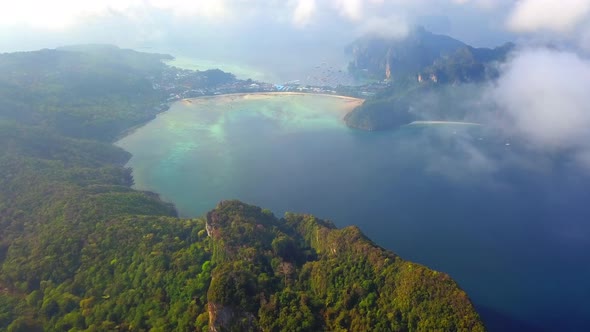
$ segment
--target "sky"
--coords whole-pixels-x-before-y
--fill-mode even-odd
[[[283,74],[285,80],[299,78],[292,75],[325,61],[342,66],[346,64],[345,46],[363,34],[375,34],[391,38],[403,38],[412,27],[421,25],[436,33],[447,34],[475,46],[490,47],[513,41],[519,45],[508,62],[502,65],[500,78],[482,88],[480,104],[502,113],[503,129],[523,138],[534,148],[551,153],[557,150],[568,150],[590,170],[590,119],[590,94],[585,92],[590,83],[590,0],[260,0],[56,0],[50,1],[20,0],[3,3],[0,13],[0,52],[32,50],[78,43],[107,43],[141,50],[165,52],[177,55],[228,62]]]
[[[163,48],[193,49],[178,44],[200,44],[214,54],[216,50],[226,48],[218,45],[237,43],[240,47],[240,41],[262,43],[261,38],[270,46],[282,46],[291,40],[307,45],[341,46],[362,33],[377,32],[390,36],[403,36],[410,26],[423,25],[435,32],[448,34],[476,46],[494,46],[507,41],[540,38],[538,32],[544,32],[543,38],[563,39],[573,43],[586,43],[590,47],[589,0],[404,0],[92,0],[55,0],[51,1],[21,0],[3,3],[0,15],[0,51],[29,50],[66,44],[90,42],[114,43],[127,47],[155,46]]]
[[[590,51],[590,0],[355,0],[56,0],[50,1],[28,0],[10,1],[4,0],[0,14],[0,52],[22,51],[84,43],[108,43],[130,48],[161,51],[183,56],[246,62],[254,66],[266,63],[271,59],[281,58],[288,62],[305,59],[322,57],[343,62],[343,49],[358,36],[371,33],[400,39],[414,26],[421,25],[436,33],[448,34],[474,46],[491,47],[510,41],[525,43],[542,43],[553,42],[566,43]]]
[[[557,41],[586,47],[590,52],[590,0],[356,0],[56,0],[50,1],[28,0],[10,1],[4,0],[0,14],[0,52],[22,51],[56,47],[61,45],[84,43],[107,43],[135,49],[150,49],[199,58],[247,61],[255,66],[277,57],[296,60],[323,57],[343,62],[343,48],[358,36],[369,33],[401,39],[412,26],[421,25],[436,33],[448,34],[474,46],[493,47],[509,41],[545,43]]]

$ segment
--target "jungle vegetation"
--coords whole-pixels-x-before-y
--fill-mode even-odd
[[[159,199],[158,194],[133,190],[131,170],[124,167],[130,154],[111,144],[123,132],[156,116],[167,96],[152,87],[153,79],[168,69],[160,60],[170,57],[100,46],[82,46],[0,55],[0,331],[302,331],[414,331],[435,330],[476,331],[485,329],[467,296],[449,276],[406,261],[371,242],[355,226],[337,230],[332,223],[308,215],[290,214],[278,219],[270,211],[235,201],[222,202],[203,218],[178,218],[174,206]]]

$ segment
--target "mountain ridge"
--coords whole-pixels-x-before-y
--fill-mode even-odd
[[[381,80],[397,80],[410,78],[415,79],[418,75],[429,72],[433,72],[451,64],[462,65],[476,64],[480,66],[489,66],[491,63],[504,60],[507,54],[515,47],[511,42],[495,48],[479,48],[473,47],[461,41],[445,35],[432,33],[421,27],[417,27],[411,30],[408,35],[400,38],[385,38],[378,36],[366,35],[357,39],[347,46],[346,52],[353,57],[348,66],[349,72],[354,76],[361,78],[369,78]],[[474,76],[454,77],[447,77],[444,83],[476,81],[484,79],[478,71]]]

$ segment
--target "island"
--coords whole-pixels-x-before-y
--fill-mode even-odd
[[[425,330],[480,331],[485,329],[467,294],[447,275],[407,261],[369,241],[356,226],[337,230],[331,222],[291,212],[279,219],[269,211],[237,201],[223,201],[202,218],[179,218],[173,205],[162,201],[156,193],[133,190],[132,171],[124,166],[130,154],[112,144],[123,132],[152,119],[167,108],[169,102],[199,94],[234,92],[250,82],[237,83],[232,75],[218,71],[186,72],[168,67],[162,61],[170,56],[94,45],[0,55],[0,266],[0,329],[10,331],[158,331],[181,330],[220,331],[292,331],[343,330],[421,331]]]

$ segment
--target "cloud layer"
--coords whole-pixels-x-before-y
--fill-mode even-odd
[[[186,25],[186,30],[200,24],[223,34],[227,31],[235,35],[243,31],[245,27],[268,25],[281,25],[286,29],[311,33],[332,33],[336,31],[352,39],[360,33],[376,33],[386,36],[402,37],[405,30],[414,25],[425,25],[436,30],[438,25],[429,22],[448,22],[440,33],[449,33],[455,37],[477,46],[493,46],[511,39],[510,33],[531,33],[548,30],[576,34],[576,39],[587,41],[590,30],[580,29],[587,23],[590,10],[590,0],[525,0],[516,2],[511,0],[289,0],[285,1],[273,0],[108,0],[94,1],[56,0],[49,2],[41,2],[34,0],[21,0],[4,4],[0,16],[0,35],[20,29],[26,37],[26,31],[70,35],[76,30],[85,30],[88,25],[94,22],[130,21],[144,36],[151,31],[165,35],[171,31],[170,26]],[[0,39],[0,50],[3,43]]]
[[[590,0],[562,0],[558,1],[552,0],[524,0],[516,3],[512,13],[509,18],[508,22],[508,26],[512,29],[519,32],[532,32],[540,30],[546,30],[560,32],[570,32],[579,24],[583,21],[588,19],[590,12]]]
[[[281,21],[285,16],[290,17],[290,22],[298,26],[302,26],[322,20],[327,14],[335,15],[354,22],[379,18],[383,19],[392,16],[415,16],[445,13],[453,20],[465,13],[472,15],[486,15],[507,23],[507,27],[518,32],[528,32],[541,30],[570,31],[588,19],[590,12],[590,0],[524,0],[520,1],[500,0],[331,0],[291,0],[287,1],[267,0],[110,0],[93,1],[57,0],[49,2],[41,2],[33,0],[23,0],[4,4],[0,17],[0,25],[24,25],[49,28],[62,28],[78,23],[90,16],[103,16],[115,13],[124,14],[143,12],[155,9],[171,12],[178,16],[212,19],[225,19],[226,23],[230,23],[226,18],[239,19],[246,14],[272,15]]]
[[[524,144],[528,150],[537,155],[545,155],[550,159],[557,156],[566,157],[590,171],[590,106],[590,94],[586,91],[590,83],[590,61],[584,59],[572,52],[566,52],[543,48],[519,50],[510,61],[504,65],[500,78],[485,90],[482,109],[490,110],[493,115],[488,122],[509,137]],[[523,156],[521,162],[526,161],[529,157]]]
[[[573,53],[559,52],[546,49],[533,49],[520,52],[506,67],[504,72],[493,89],[491,95],[500,109],[509,117],[509,122],[514,124],[515,128],[533,142],[548,148],[573,148],[590,146],[590,95],[587,90],[590,85],[590,63]]]

